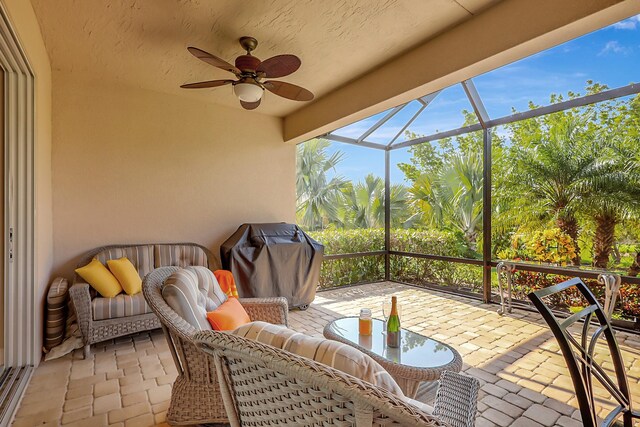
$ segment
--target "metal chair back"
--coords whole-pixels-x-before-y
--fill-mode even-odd
[[[533,292],[528,296],[549,326],[558,342],[572,379],[580,409],[583,425],[587,427],[597,427],[598,423],[594,399],[593,377],[608,391],[618,404],[602,422],[601,426],[611,426],[622,416],[624,427],[633,427],[633,419],[640,418],[640,414],[632,410],[632,404],[628,381],[621,353],[615,335],[608,318],[590,289],[577,277],[559,284]],[[569,290],[571,288],[577,289],[587,302],[587,306],[566,318],[558,318],[543,298]],[[601,337],[605,340],[611,356],[615,378],[611,377],[594,358],[595,346]],[[574,337],[568,328],[581,320],[583,324],[579,338]]]

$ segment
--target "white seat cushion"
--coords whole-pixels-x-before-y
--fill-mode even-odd
[[[260,321],[256,321],[242,326],[236,329],[233,334],[257,341],[321,363],[387,390],[404,399],[402,391],[391,375],[380,365],[369,356],[355,348],[339,342],[321,338],[312,337],[289,329],[281,325],[276,325]]]
[[[205,267],[199,266],[192,266],[177,271],[167,278],[162,289],[162,296],[170,307],[180,316],[198,330],[212,330],[207,318],[207,312],[213,311],[228,299],[227,295],[222,291],[212,271]]]

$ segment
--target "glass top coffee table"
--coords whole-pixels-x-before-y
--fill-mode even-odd
[[[406,396],[413,398],[416,394],[419,384],[424,381],[437,381],[444,370],[459,372],[462,366],[462,359],[459,353],[448,345],[420,334],[403,329],[401,331],[401,344],[399,348],[390,348],[386,346],[386,336],[383,332],[384,322],[378,319],[373,319],[373,331],[371,336],[360,336],[358,330],[358,317],[343,317],[329,323],[324,329],[323,334],[326,338],[341,342],[357,348],[370,356],[388,371],[394,378]]]

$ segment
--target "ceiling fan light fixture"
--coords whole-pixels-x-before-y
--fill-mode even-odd
[[[257,47],[257,39],[250,37],[243,37],[238,40],[247,53],[236,58],[235,66],[220,58],[207,52],[192,46],[187,48],[190,53],[197,58],[213,66],[234,74],[237,80],[214,80],[191,83],[180,85],[185,89],[192,89],[213,88],[232,84],[234,94],[239,99],[241,107],[247,110],[254,110],[260,105],[265,89],[278,96],[295,101],[310,101],[314,99],[313,93],[302,87],[282,81],[270,79],[287,76],[299,69],[301,62],[297,56],[289,54],[277,55],[262,61],[250,53]]]
[[[264,90],[262,87],[256,84],[243,82],[244,83],[238,83],[234,85],[234,92],[237,97],[242,101],[250,103],[256,102],[260,100],[263,94]]]

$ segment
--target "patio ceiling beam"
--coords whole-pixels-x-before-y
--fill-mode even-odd
[[[404,104],[399,106],[395,107],[391,110],[381,119],[377,122],[357,139],[358,144],[359,143],[363,142],[366,138],[378,129],[389,120],[393,117],[400,111],[408,104]]]
[[[487,127],[494,127],[514,122],[538,117],[544,115],[555,113],[561,111],[584,106],[640,93],[640,84],[633,83],[626,86],[621,87],[577,98],[538,108],[487,121]]]
[[[480,96],[472,80],[470,79],[461,82],[463,88],[469,100],[480,123],[486,130],[487,124],[490,119]]]
[[[386,146],[366,141],[357,142],[358,140],[351,138],[337,135],[330,133],[317,137],[337,142],[345,143],[359,146],[382,150],[386,150]]]
[[[403,127],[388,144],[387,146],[388,150],[403,132],[404,133],[406,130],[422,112],[435,98],[442,91],[438,91],[423,97],[417,99],[422,105],[420,108]]]
[[[478,123],[472,125],[448,131],[438,133],[423,137],[421,137],[399,143],[392,146],[389,148],[392,150],[408,147],[430,141],[437,140],[445,138],[482,130],[483,129],[482,124]]]
[[[621,20],[638,13],[640,5],[637,1],[601,0],[537,0],[503,0],[432,38],[428,38],[421,44],[386,62],[380,57],[381,64],[373,69],[362,70],[363,74],[332,91],[328,88],[318,91],[318,99],[286,115],[283,124],[283,138],[285,142],[298,143],[409,101],[427,93],[431,93],[502,66]]]

